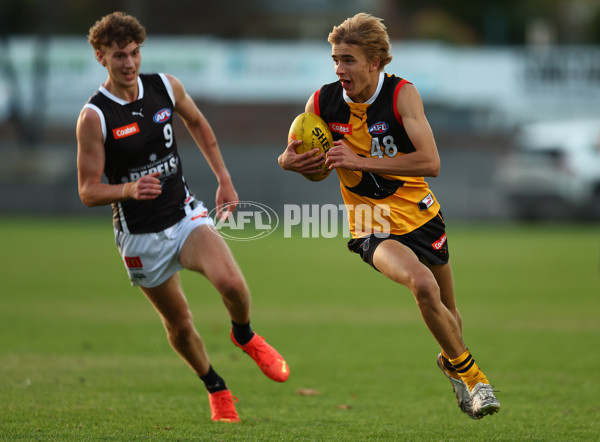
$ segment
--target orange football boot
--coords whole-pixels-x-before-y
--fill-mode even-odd
[[[287,380],[289,376],[289,369],[287,364],[283,357],[259,335],[255,333],[251,340],[246,344],[242,346],[236,341],[232,330],[230,336],[233,343],[249,355],[256,363],[264,374],[271,379],[278,382],[283,382]]]
[[[213,421],[224,422],[241,422],[234,405],[234,403],[239,400],[233,396],[229,390],[224,390],[208,394],[211,411],[211,418]]]

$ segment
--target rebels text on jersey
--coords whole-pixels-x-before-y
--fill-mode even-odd
[[[161,231],[179,221],[185,215],[184,202],[191,196],[184,180],[173,128],[174,98],[170,83],[164,74],[141,74],[138,78],[139,93],[136,101],[130,103],[118,98],[102,87],[91,98],[85,106],[95,110],[100,116],[104,135],[105,163],[104,173],[110,184],[133,182],[145,175],[158,172],[162,187],[162,193],[155,200],[143,201],[131,200],[112,204],[114,226],[119,230],[131,233],[145,233]]]

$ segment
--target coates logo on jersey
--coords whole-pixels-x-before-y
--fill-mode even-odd
[[[445,232],[436,242],[432,243],[433,250],[434,249],[438,251],[442,249],[447,240],[447,236]]]
[[[374,124],[370,127],[369,128],[369,133],[373,135],[377,135],[384,134],[389,129],[389,125],[386,123],[382,121],[381,121]]]
[[[114,129],[113,130],[113,134],[115,139],[119,139],[131,136],[140,133],[140,131],[139,127],[137,123],[134,123]]]
[[[156,113],[153,117],[153,121],[156,123],[162,123],[168,121],[171,116],[171,110],[167,108],[163,108],[157,112]]]
[[[334,123],[328,123],[329,129],[333,132],[339,133],[343,135],[352,135],[352,125],[350,124]]]

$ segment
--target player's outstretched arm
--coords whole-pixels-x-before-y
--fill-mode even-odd
[[[208,121],[199,109],[193,100],[186,91],[182,83],[175,77],[171,75],[167,75],[173,89],[175,100],[175,111],[182,119],[186,127],[204,156],[216,177],[218,182],[218,187],[216,195],[217,216],[220,217],[227,215],[222,213],[222,208],[226,207],[228,212],[233,212],[238,201],[238,195],[233,185],[232,180],[224,161],[215,135]]]

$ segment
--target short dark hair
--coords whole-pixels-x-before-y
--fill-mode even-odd
[[[120,48],[123,48],[132,42],[142,44],[146,38],[146,31],[136,18],[123,12],[117,11],[103,17],[94,24],[89,30],[88,41],[95,50],[100,50],[103,46],[108,47],[115,41]]]

